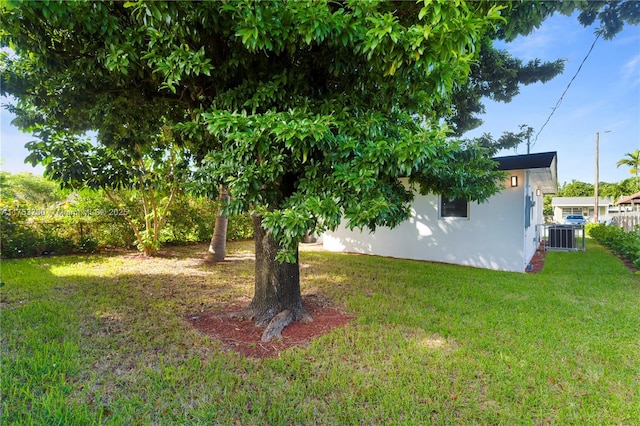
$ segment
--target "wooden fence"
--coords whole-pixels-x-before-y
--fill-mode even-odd
[[[615,225],[621,227],[628,232],[636,230],[636,226],[640,226],[640,212],[635,211],[632,212],[615,213],[611,215],[611,219]]]

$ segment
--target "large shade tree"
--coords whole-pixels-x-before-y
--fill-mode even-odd
[[[301,304],[297,244],[307,232],[334,228],[342,219],[350,226],[374,230],[379,226],[394,226],[407,218],[414,191],[399,179],[404,176],[416,190],[482,201],[498,191],[498,173],[483,146],[452,141],[440,119],[455,115],[454,94],[466,89],[469,75],[488,37],[510,38],[530,31],[555,9],[572,10],[572,1],[553,6],[545,2],[470,2],[446,0],[418,2],[181,2],[169,3],[63,2],[5,3],[0,19],[1,45],[11,47],[17,56],[2,53],[2,90],[20,99],[14,111],[38,124],[74,132],[97,130],[100,143],[121,148],[135,143],[156,129],[160,120],[171,125],[173,130],[202,162],[197,180],[213,195],[222,186],[232,196],[226,211],[252,211],[256,234],[256,280],[254,297],[246,313],[260,324],[269,324],[262,338],[271,339],[290,321],[309,317]]]

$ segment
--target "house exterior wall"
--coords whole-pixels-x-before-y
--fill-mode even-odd
[[[350,231],[342,225],[333,232],[328,232],[323,235],[323,243],[326,250],[371,254],[383,256],[450,263],[499,270],[523,272],[535,250],[535,223],[542,223],[542,199],[537,200],[531,216],[531,226],[525,231],[524,225],[525,195],[527,184],[524,171],[511,171],[503,184],[504,190],[490,198],[487,202],[480,204],[473,202],[469,204],[469,218],[439,218],[439,195],[416,196],[413,206],[411,218],[393,229],[382,227],[371,233],[366,229],[361,232],[357,229]],[[511,188],[509,176],[518,176],[519,187]],[[527,189],[532,190],[535,199],[535,188],[530,184]]]
[[[572,214],[580,214],[584,216],[588,222],[593,221],[594,213],[594,197],[555,197],[552,199],[553,215],[553,219],[555,223],[564,223],[566,216]],[[599,202],[598,215],[600,220],[607,218],[613,207],[613,200],[610,198],[599,198]]]
[[[539,247],[540,241],[539,229],[537,225],[545,224],[545,220],[543,211],[544,195],[541,190],[539,196],[537,194],[540,184],[534,180],[529,179],[528,172],[524,172],[527,177],[523,195],[525,199],[527,194],[531,197],[532,203],[530,207],[531,211],[531,219],[528,227],[524,227],[524,232],[523,239],[525,268]]]

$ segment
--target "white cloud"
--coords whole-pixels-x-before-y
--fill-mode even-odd
[[[558,59],[558,48],[564,46],[569,46],[574,43],[585,29],[579,25],[575,17],[569,17],[561,15],[557,15],[543,22],[540,28],[536,29],[530,34],[526,36],[519,36],[513,41],[503,46],[497,46],[500,48],[504,48],[517,57],[526,61],[538,58],[546,60],[553,60]]]
[[[625,63],[622,68],[622,77],[625,85],[626,85],[630,88],[635,87],[640,85],[640,54],[637,54]]]
[[[549,33],[540,30],[527,37],[520,37],[505,46],[507,50],[515,56],[527,60],[534,59],[541,56],[539,53],[545,51],[547,46],[551,43],[552,39]]]

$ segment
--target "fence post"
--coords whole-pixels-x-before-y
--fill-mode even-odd
[[[611,216],[614,224],[618,227],[623,228],[627,232],[636,231],[636,226],[640,225],[640,212],[634,212],[625,212],[615,213]]]

